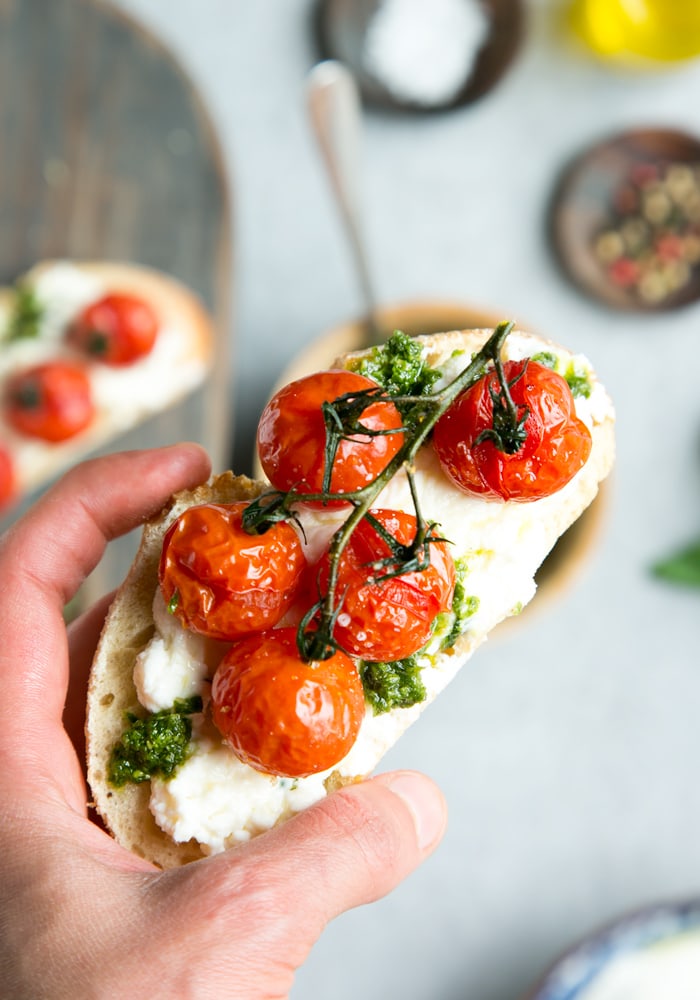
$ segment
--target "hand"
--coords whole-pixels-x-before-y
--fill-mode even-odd
[[[287,996],[293,976],[328,921],[341,912],[385,895],[426,857],[440,839],[446,822],[443,798],[429,779],[409,771],[387,774],[333,793],[324,801],[243,847],[165,873],[125,850],[87,817],[87,794],[79,754],[68,733],[83,713],[87,673],[107,603],[103,602],[66,631],[61,610],[100,559],[107,540],[128,531],[162,507],[171,492],[198,484],[208,476],[208,461],[198,446],[184,446],[96,459],[74,469],[0,540],[0,619],[3,629],[0,665],[0,973],[3,995],[18,1000],[104,997],[260,1000]]]

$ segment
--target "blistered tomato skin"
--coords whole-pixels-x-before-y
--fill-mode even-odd
[[[241,502],[230,504],[205,504],[189,508],[172,524],[165,537],[159,567],[159,580],[165,603],[185,628],[215,639],[233,641],[254,632],[260,632],[277,624],[290,606],[300,585],[306,564],[301,544],[295,531],[287,522],[278,522],[262,535],[250,535],[242,527],[242,515],[247,505]]]
[[[347,754],[356,740],[365,712],[364,692],[358,672],[351,659],[340,651],[328,660],[305,663],[299,657],[296,644],[296,629],[280,628],[235,643],[222,660],[212,681],[212,713],[214,723],[240,759],[257,770],[284,777],[300,778],[332,768]]]
[[[307,376],[287,385],[276,394],[264,410],[259,423],[257,436],[258,452],[262,467],[273,486],[282,491],[295,490],[308,493],[321,493],[325,466],[326,433],[321,406],[325,402],[330,402],[347,393],[376,388],[376,383],[358,374],[341,370],[332,370]],[[333,493],[348,493],[365,486],[375,480],[401,448],[404,438],[401,432],[373,436],[361,435],[340,442],[334,462],[330,486]],[[402,427],[401,416],[392,402],[377,402],[368,406],[361,415],[360,422],[373,431],[398,430]],[[331,501],[328,506],[336,506],[343,501]]]
[[[0,447],[0,510],[7,506],[14,497],[16,492],[16,487],[14,466],[10,454],[5,449]]]
[[[138,297],[120,293],[111,293],[86,307],[71,325],[68,332],[68,341],[92,357],[106,364],[118,366],[131,364],[150,353],[155,343],[159,328],[159,320],[150,305]]]
[[[529,359],[504,363],[504,371],[513,401],[519,409],[527,406],[529,413],[525,425],[526,439],[520,450],[512,454],[505,453],[490,439],[477,440],[484,431],[493,426],[493,403],[488,387],[498,394],[499,384],[495,372],[489,373],[461,395],[435,425],[433,445],[443,469],[455,485],[466,492],[492,500],[533,501],[553,494],[567,484],[584,465],[591,451],[591,436],[587,427],[576,415],[573,397],[565,379],[555,372]]]
[[[336,592],[341,605],[334,629],[334,637],[341,647],[350,654],[371,661],[393,661],[411,656],[423,647],[430,637],[433,623],[438,614],[451,608],[456,573],[447,542],[434,541],[429,544],[430,563],[426,569],[406,573],[383,580],[373,579],[373,564],[389,555],[389,546],[367,519],[363,519],[353,533],[340,559]],[[409,545],[417,532],[415,516],[400,511],[377,509],[370,512],[401,545]],[[321,560],[318,577],[322,593],[327,589],[329,571],[328,556]],[[377,570],[377,577],[386,571]]]
[[[83,366],[68,362],[57,361],[43,363],[17,373],[7,381],[4,404],[6,419],[15,430],[24,435],[56,443],[70,439],[83,430],[91,423],[95,415],[89,378]]]

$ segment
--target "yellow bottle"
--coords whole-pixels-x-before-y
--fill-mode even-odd
[[[594,52],[604,57],[616,59],[647,60],[662,62],[680,61],[700,54],[700,0],[573,0],[570,13],[573,28]]]

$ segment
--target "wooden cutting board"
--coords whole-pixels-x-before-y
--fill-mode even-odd
[[[179,63],[152,34],[120,11],[99,0],[0,0],[0,283],[9,283],[38,260],[57,257],[123,259],[168,271],[197,292],[215,319],[219,344],[214,379],[187,404],[110,443],[109,450],[166,443],[184,437],[203,441],[218,468],[226,466],[230,448],[228,397],[230,318],[231,221],[229,190],[220,145],[203,101]],[[134,548],[133,540],[108,557],[99,586],[112,586],[119,580]]]

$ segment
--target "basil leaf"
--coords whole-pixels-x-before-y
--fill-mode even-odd
[[[700,539],[665,559],[661,560],[652,567],[654,574],[658,577],[673,583],[700,588]]]

